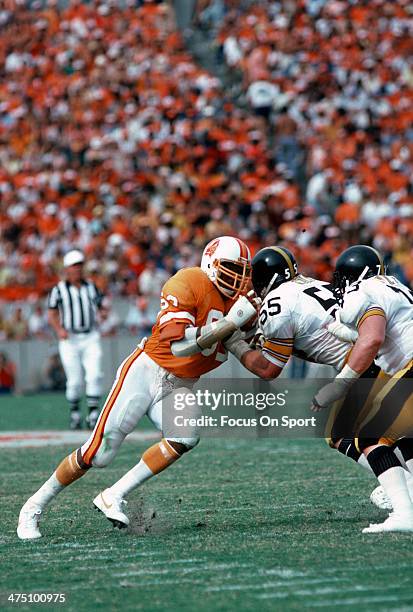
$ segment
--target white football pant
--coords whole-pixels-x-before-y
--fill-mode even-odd
[[[84,381],[86,384],[86,395],[93,397],[100,397],[102,393],[103,374],[102,361],[102,351],[100,334],[96,331],[83,334],[69,334],[69,338],[64,340],[59,340],[59,352],[63,367],[67,378],[66,387],[66,397],[69,402],[73,402],[80,399],[83,393]]]
[[[95,428],[88,440],[81,448],[82,458],[85,463],[97,467],[104,467],[112,461],[126,436],[132,432],[145,413],[158,430],[162,432],[162,412],[166,410],[173,416],[173,405],[175,393],[188,393],[196,380],[178,378],[157,364],[138,347],[121,365],[118,370],[115,381],[103,407]],[[196,428],[184,428],[184,437],[166,436],[171,440],[180,442],[190,448],[194,447],[200,440]],[[198,407],[192,407],[187,410],[187,415],[192,417],[199,416]]]

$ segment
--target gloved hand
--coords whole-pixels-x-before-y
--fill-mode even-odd
[[[223,343],[223,344],[227,351],[231,352],[240,362],[242,357],[246,352],[251,350],[250,345],[244,340],[245,334],[239,329],[238,329],[230,335]]]
[[[349,387],[349,383],[346,379],[340,378],[339,379],[335,378],[334,381],[326,385],[319,390],[312,401],[311,410],[315,412],[321,411],[322,409],[330,407],[332,404],[346,395]]]
[[[223,344],[226,349],[231,352],[231,348],[241,341],[243,341],[245,337],[245,333],[243,333],[240,329],[236,329],[232,334],[223,341]]]
[[[358,332],[351,328],[341,322],[339,310],[337,310],[335,314],[335,320],[327,325],[327,330],[339,339],[345,342],[350,342],[355,343],[358,337]]]
[[[321,388],[313,399],[312,402],[311,410],[316,412],[333,404],[338,400],[342,398],[347,394],[348,390],[360,376],[362,374],[354,370],[347,364],[346,364],[332,382]]]
[[[231,322],[238,328],[239,328],[246,324],[251,318],[256,316],[262,301],[255,293],[252,289],[246,296],[240,296],[233,305],[226,316],[226,320]]]
[[[251,338],[250,345],[251,349],[262,349],[263,346],[265,341],[265,337],[261,330],[259,328],[256,333],[252,339]]]

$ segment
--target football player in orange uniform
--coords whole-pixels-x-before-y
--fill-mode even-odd
[[[119,367],[115,381],[103,407],[95,428],[87,441],[63,460],[49,479],[25,503],[20,513],[17,533],[20,539],[33,539],[41,537],[38,525],[41,514],[48,503],[67,486],[78,479],[92,467],[105,467],[112,461],[124,439],[135,427],[140,419],[146,414],[158,429],[162,432],[162,402],[177,389],[188,390],[200,376],[216,368],[226,359],[228,349],[239,358],[250,348],[241,338],[239,329],[256,316],[259,301],[253,292],[247,293],[250,280],[250,251],[242,241],[232,237],[220,237],[209,243],[203,253],[201,267],[183,269],[166,282],[161,295],[161,308],[149,340],[144,339],[137,348]],[[189,438],[165,438],[145,451],[140,461],[115,484],[98,495],[93,503],[117,528],[126,527],[130,522],[124,511],[124,497],[148,479],[165,469],[198,443],[198,432],[194,430]]]

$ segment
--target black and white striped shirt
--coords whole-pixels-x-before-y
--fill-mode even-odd
[[[103,298],[104,297],[93,282],[82,280],[79,288],[67,281],[61,281],[53,287],[49,295],[48,302],[49,309],[59,309],[61,323],[66,331],[76,333],[87,333],[93,330],[96,326],[96,319],[97,309],[100,308]]]

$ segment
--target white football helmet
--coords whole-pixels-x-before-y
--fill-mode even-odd
[[[206,273],[209,278],[225,296],[234,300],[239,296],[247,291],[248,285],[250,281],[251,271],[251,255],[249,249],[245,243],[236,238],[228,236],[224,236],[215,239],[208,243],[203,252],[201,263],[201,269]]]

